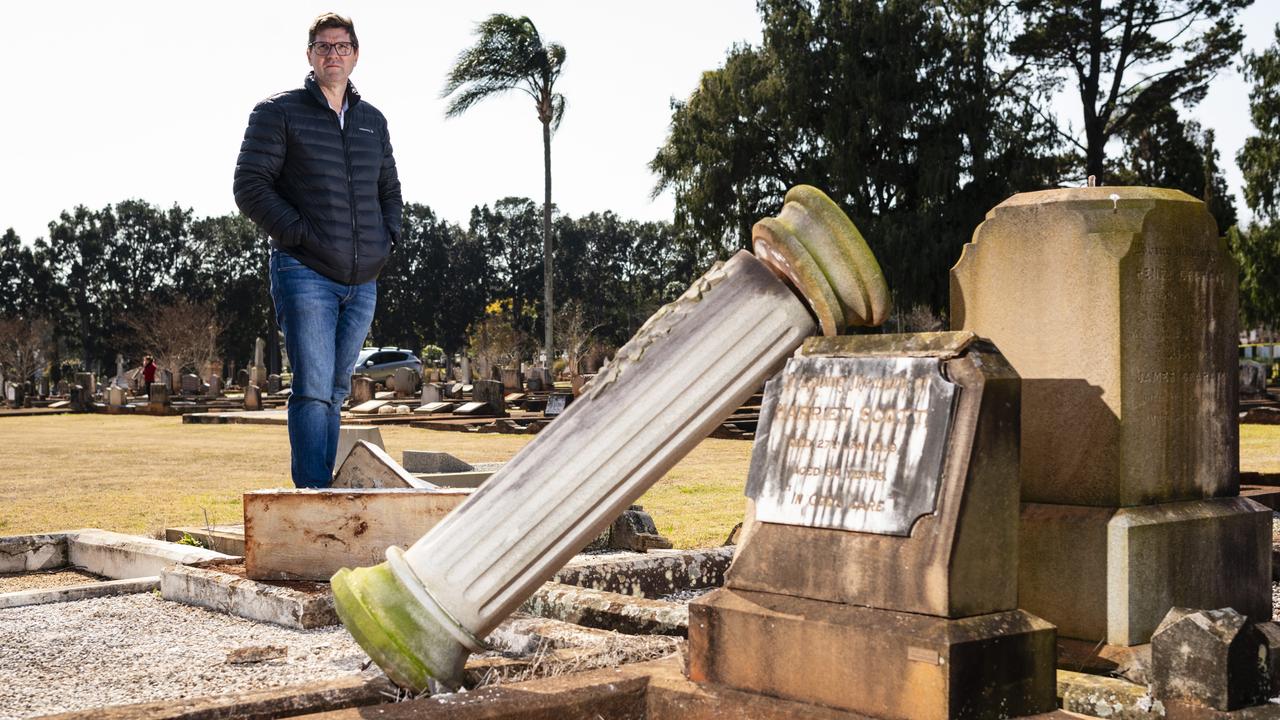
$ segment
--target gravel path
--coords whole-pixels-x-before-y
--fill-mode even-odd
[[[88,572],[74,569],[60,569],[55,571],[6,574],[0,574],[0,593],[64,587],[99,582],[106,578]]]
[[[163,600],[155,592],[123,596],[0,610],[0,720],[6,720],[113,705],[215,695],[334,679],[359,672],[368,659],[342,627],[301,631],[256,622]],[[286,658],[246,664],[228,663],[228,652],[262,646],[287,647]]]

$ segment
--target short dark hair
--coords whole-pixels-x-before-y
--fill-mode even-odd
[[[334,13],[330,12],[319,15],[312,23],[309,30],[308,44],[313,43],[318,31],[326,29],[343,29],[348,32],[353,46],[358,49],[359,45],[353,23],[350,19]]]

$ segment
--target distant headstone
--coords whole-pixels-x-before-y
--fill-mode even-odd
[[[503,367],[501,375],[501,380],[506,392],[519,392],[523,390],[523,377],[518,368],[511,368]]]
[[[446,402],[442,401],[423,404],[413,411],[416,414],[433,414],[452,413],[460,404],[456,402]]]
[[[460,363],[460,373],[459,380],[465,384],[472,384],[473,380],[470,357],[462,356]]]
[[[191,374],[183,374],[180,379],[180,392],[184,395],[192,395],[199,394],[202,389],[202,384],[200,379],[197,375]]]
[[[418,378],[417,372],[411,368],[401,367],[395,370],[393,379],[395,395],[400,398],[412,397],[417,388]]]
[[[244,408],[248,411],[257,411],[263,409],[262,393],[260,387],[252,383],[245,388],[244,395]]]
[[[114,384],[107,388],[107,404],[114,407],[124,407],[127,403],[127,390]]]
[[[549,396],[546,406],[544,410],[544,415],[548,417],[554,417],[562,414],[571,400],[573,396],[560,393],[555,393]]]
[[[444,398],[443,387],[438,383],[424,383],[422,388],[421,399],[422,404],[441,402]]]
[[[270,394],[276,394],[280,392],[282,387],[280,374],[268,374],[267,381],[267,392]]]
[[[1239,390],[1242,397],[1260,398],[1266,396],[1267,380],[1267,366],[1262,363],[1250,360],[1242,359],[1239,362]]]
[[[404,469],[412,473],[433,473],[466,472],[474,470],[473,466],[446,452],[421,450],[405,450],[402,454],[402,464]]]
[[[454,414],[459,415],[472,415],[489,416],[493,414],[491,404],[484,402],[466,402],[454,409]]]
[[[70,405],[73,409],[81,412],[90,410],[92,407],[92,397],[90,394],[89,389],[79,384],[76,384],[69,387],[69,395]]]
[[[74,382],[84,388],[92,397],[96,392],[96,379],[93,373],[85,373],[76,373],[74,377]]]
[[[151,410],[156,411],[163,411],[170,406],[170,386],[166,383],[156,382],[151,384],[149,395],[149,405]]]
[[[353,375],[351,379],[351,387],[349,399],[349,403],[352,407],[369,401],[374,399],[374,382],[371,378],[361,375]]]
[[[65,380],[59,380],[56,384],[56,395],[66,397],[69,392],[70,384]]]
[[[247,387],[250,383],[250,374],[248,370],[242,368],[236,372],[236,384],[241,388]]]
[[[339,437],[335,460],[335,469],[341,467],[357,441],[362,440],[385,449],[379,428],[367,425],[353,426],[342,425],[339,430]]]
[[[539,379],[544,390],[550,391],[554,389],[554,375],[551,369],[544,367],[538,367],[533,369],[533,375]]]
[[[356,414],[375,414],[379,412],[381,408],[389,405],[389,400],[371,400],[355,405],[350,408],[350,412]]]
[[[496,381],[478,380],[473,383],[472,399],[473,403],[483,403],[490,408],[489,413],[499,417],[507,417],[505,401],[504,384]],[[456,413],[463,414],[461,407]]]
[[[527,378],[525,383],[526,387],[529,392],[538,392],[544,390],[545,388],[541,378],[536,375],[532,375]]]
[[[222,393],[222,378],[217,374],[210,375],[210,377],[205,394],[207,398],[212,399],[221,397]]]
[[[39,383],[39,396],[43,398],[50,396],[50,383],[48,377],[42,376]]]

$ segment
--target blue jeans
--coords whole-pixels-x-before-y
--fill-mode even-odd
[[[292,393],[288,402],[288,432],[290,441],[292,479],[296,487],[327,487],[331,484],[339,432],[341,406],[349,394],[351,374],[371,324],[376,304],[376,280],[360,285],[348,285],[331,280],[308,267],[287,253],[273,250],[270,256],[270,283],[277,321],[285,336],[285,346],[293,373]]]

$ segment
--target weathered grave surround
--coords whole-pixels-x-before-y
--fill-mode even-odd
[[[1126,646],[1147,642],[1169,607],[1234,608],[1258,621],[1271,618],[1269,551],[1270,515],[1266,508],[1238,496],[1237,361],[1237,272],[1203,203],[1179,191],[1147,188],[1099,187],[1017,194],[991,211],[951,272],[952,326],[992,339],[1022,378],[1020,606],[1056,624],[1062,636]]]
[[[781,215],[773,221],[764,253],[757,242],[757,258],[743,251],[698,279],[680,298],[657,311],[574,403],[464,503],[405,552],[388,547],[386,564],[337,573],[331,581],[340,618],[366,651],[398,684],[423,690],[433,681],[456,688],[468,653],[483,648],[480,640],[695,445],[776,370],[805,337],[821,326],[825,334],[836,334],[851,324],[880,324],[888,310],[888,293],[879,267],[857,230],[830,199],[814,188],[802,186],[789,191]],[[695,369],[687,359],[700,359]]]
[[[1017,607],[1018,444],[1019,378],[995,348],[966,332],[821,338],[809,340],[766,390],[752,457],[747,491],[753,502],[725,588],[690,604],[689,678],[885,718],[943,718],[1017,716],[1054,709],[1054,628]]]

